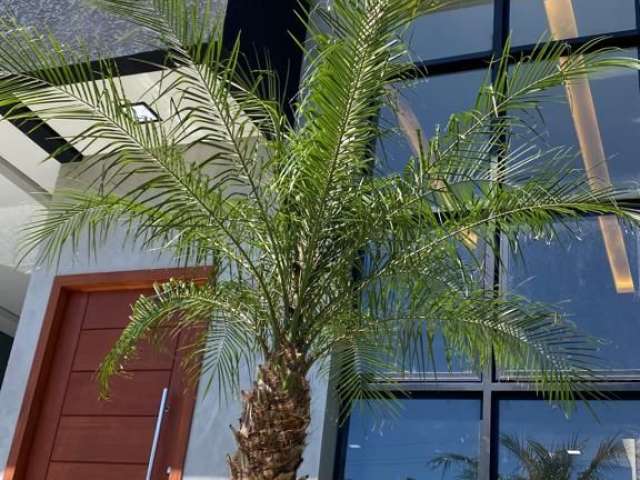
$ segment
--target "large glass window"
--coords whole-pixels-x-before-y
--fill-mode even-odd
[[[494,13],[493,0],[465,0],[454,2],[444,2],[444,5],[432,13],[423,16],[416,20],[410,29],[406,32],[405,37],[415,61],[434,59],[491,50],[492,46],[493,21]]]
[[[640,339],[640,281],[638,274],[640,239],[638,230],[628,226],[611,217],[590,217],[568,226],[572,233],[558,225],[558,237],[552,241],[545,239],[523,238],[521,242],[522,255],[513,255],[508,265],[508,288],[535,301],[541,301],[555,306],[577,324],[578,329],[600,339],[598,345],[598,354],[604,362],[602,366],[622,374],[640,373],[640,357],[636,354]]]
[[[459,478],[462,468],[443,469],[444,463],[458,456],[473,459],[478,458],[481,411],[481,400],[456,398],[400,399],[398,417],[386,417],[381,414],[377,405],[356,404],[349,420],[343,480],[383,480],[432,479],[453,480]],[[476,474],[464,478],[474,480]]]
[[[474,70],[465,72],[431,77],[404,85],[399,85],[393,93],[396,97],[396,112],[384,108],[380,115],[380,121],[383,128],[389,129],[386,137],[378,146],[378,156],[385,164],[378,166],[382,173],[387,173],[401,170],[411,157],[415,157],[420,150],[420,146],[427,148],[427,141],[439,130],[445,130],[451,114],[471,109],[474,105],[478,91],[488,73],[482,70]]]
[[[638,474],[640,446],[640,402],[631,400],[593,402],[589,404],[590,410],[581,404],[569,418],[557,407],[553,408],[544,402],[532,400],[505,400],[500,402],[499,478],[506,480],[636,480]]]
[[[640,179],[640,166],[637,161],[637,145],[632,139],[637,137],[640,132],[640,84],[638,74],[630,70],[618,70],[587,80],[578,80],[566,87],[558,88],[548,92],[549,100],[542,104],[540,110],[521,114],[527,126],[535,130],[538,136],[537,143],[552,147],[571,147],[574,151],[567,154],[566,165],[586,174],[589,180],[600,186],[615,185],[621,187],[635,187]],[[637,53],[634,49],[615,54],[635,57]],[[514,147],[518,147],[522,140],[515,138]],[[528,139],[533,136],[528,132]]]
[[[510,20],[513,45],[519,45],[536,43],[543,38],[550,38],[558,40],[635,29],[636,25],[636,8],[634,0],[511,0],[510,9]]]
[[[500,371],[495,364],[474,376],[463,361],[455,361],[446,375],[447,355],[444,340],[436,336],[434,345],[435,377],[411,370],[408,384],[412,399],[402,397],[399,418],[392,423],[357,407],[342,435],[342,453],[336,478],[482,480],[640,480],[638,458],[640,435],[640,357],[636,354],[640,340],[640,231],[614,218],[587,216],[558,223],[554,238],[535,238],[523,232],[518,251],[510,252],[506,240],[487,256],[488,264],[497,266],[484,272],[489,289],[514,292],[556,308],[582,332],[593,337],[600,362],[592,364],[597,370],[599,392],[613,401],[593,401],[587,406],[579,402],[571,415],[531,394],[532,387],[528,377]],[[415,73],[421,79],[398,86],[396,110],[381,111],[380,122],[390,132],[377,146],[379,175],[399,172],[437,130],[444,131],[452,113],[468,110],[474,105],[478,88],[488,76],[484,68],[505,46],[511,30],[515,57],[531,53],[531,46],[545,35],[554,40],[572,39],[572,50],[585,45],[585,36],[609,35],[608,43],[628,49],[613,54],[637,58],[639,0],[509,0],[494,2],[480,1],[452,2],[448,9],[420,18],[407,34],[417,63]],[[585,174],[591,186],[628,188],[627,198],[639,205],[640,165],[637,161],[640,120],[640,80],[638,73],[627,69],[576,80],[570,85],[548,93],[552,98],[530,113],[516,112],[529,128],[515,129],[510,137],[512,153],[524,144],[523,132],[534,156],[536,147],[568,147],[564,164],[575,174]],[[528,164],[549,172],[558,172],[557,158],[546,161],[533,156],[526,159]],[[414,359],[424,352],[401,352]],[[530,156],[519,150],[520,159]]]

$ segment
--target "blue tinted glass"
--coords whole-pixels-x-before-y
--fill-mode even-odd
[[[499,474],[501,479],[525,480],[637,480],[640,446],[640,402],[631,400],[604,402],[590,402],[593,413],[582,405],[567,419],[561,410],[541,401],[527,400],[506,400],[499,403],[500,415]]]
[[[634,140],[640,133],[640,84],[638,74],[629,70],[624,71],[616,70],[588,80],[580,80],[567,88],[558,88],[550,93],[554,100],[542,103],[541,109],[542,119],[537,113],[527,113],[524,117],[527,123],[539,132],[541,144],[551,147],[560,146],[573,147],[577,155],[572,164],[568,159],[568,165],[586,174],[593,179],[618,186],[636,187],[640,178],[640,165],[637,161],[637,146]],[[637,52],[632,50],[623,51],[624,56],[637,57]]]
[[[494,11],[493,0],[466,0],[449,6],[445,6],[438,10],[418,18],[404,36],[409,46],[413,61],[434,59],[491,50],[492,46],[493,20]]]
[[[377,409],[370,409],[361,405],[356,406],[349,422],[344,480],[384,480],[435,479],[450,480],[457,479],[466,466],[456,467],[447,471],[441,468],[442,460],[455,455],[476,459],[479,451],[479,432],[481,416],[481,401],[473,399],[412,399],[400,401],[401,407],[399,418],[383,419]],[[476,479],[475,467],[471,466],[471,475],[463,478]]]
[[[508,266],[508,280],[509,288],[532,299],[549,303],[564,311],[580,330],[601,339],[598,355],[605,361],[604,367],[622,374],[640,373],[640,358],[637,353],[637,347],[640,342],[640,281],[638,274],[640,239],[638,231],[624,225],[612,217],[583,219],[573,230],[573,235],[559,229],[559,239],[549,243],[543,240],[522,239],[522,255],[511,259]]]
[[[399,171],[407,164],[408,160],[418,152],[420,143],[426,148],[428,138],[432,137],[438,128],[442,130],[446,129],[449,118],[453,113],[465,111],[474,107],[478,91],[487,75],[483,69],[432,77],[398,88],[396,112],[386,107],[381,111],[380,118],[381,126],[389,130],[389,134],[378,145],[377,152],[382,164],[379,169],[384,173]],[[422,137],[420,141],[416,140],[417,131]]]
[[[557,39],[564,39],[590,35],[602,34],[636,28],[635,0],[511,0],[510,11],[510,22],[513,45],[529,44],[538,42],[542,36]]]

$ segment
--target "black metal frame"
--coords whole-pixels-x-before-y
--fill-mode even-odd
[[[477,398],[482,400],[482,415],[480,429],[479,460],[479,480],[491,480],[497,478],[498,470],[498,448],[499,416],[498,407],[500,400],[513,399],[541,399],[531,383],[504,380],[500,378],[494,365],[483,372],[480,380],[452,380],[407,382],[403,382],[403,395],[409,394],[422,398],[434,396]],[[424,61],[415,64],[415,78],[427,76],[435,76],[488,68],[491,64],[492,59],[500,57],[507,42],[510,30],[510,0],[494,0],[493,43],[492,50],[457,56]],[[610,47],[618,47],[623,48],[640,47],[640,0],[634,0],[636,7],[636,29],[615,32],[603,35],[592,35],[561,41],[573,48],[581,47],[596,39],[600,40],[595,48]],[[608,396],[613,399],[640,399],[640,376],[635,379],[627,378],[612,379],[606,378],[598,383],[598,392]],[[349,423],[348,419],[338,430],[333,478],[343,480],[346,458]],[[504,276],[491,252],[487,252],[488,258],[488,275],[486,286],[501,292],[501,280]],[[511,48],[513,60],[531,53],[537,45],[532,44]],[[380,388],[397,389],[398,385],[380,385]],[[638,200],[630,200],[630,203],[638,204]]]

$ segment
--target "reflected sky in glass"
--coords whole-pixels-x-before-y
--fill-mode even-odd
[[[638,274],[640,239],[638,231],[620,223],[621,244],[616,240],[617,220],[613,219],[614,228],[603,228],[597,218],[590,217],[570,226],[574,233],[559,229],[559,238],[551,242],[522,237],[522,257],[513,255],[509,262],[507,278],[508,288],[531,299],[555,305],[569,316],[581,331],[603,339],[600,343],[598,354],[605,362],[605,367],[624,373],[640,373],[640,357],[637,352],[640,341],[640,281]],[[611,269],[609,255],[621,263],[615,271]],[[604,236],[610,238],[609,247],[605,248]]]
[[[456,468],[444,473],[432,463],[437,458],[446,455],[455,454],[476,458],[479,450],[479,434],[481,415],[481,401],[473,399],[408,399],[399,401],[401,408],[399,418],[384,419],[377,409],[370,409],[360,404],[356,406],[349,422],[344,480],[407,480],[432,479],[453,480],[459,477],[460,469]]]
[[[403,86],[398,86],[398,114],[404,114],[407,121],[403,130],[399,125],[396,113],[387,108],[382,109],[380,116],[381,126],[390,131],[383,141],[378,143],[377,153],[382,162],[379,167],[380,173],[399,172],[416,153],[409,139],[418,129],[422,134],[422,145],[426,146],[427,140],[433,136],[437,129],[445,130],[450,116],[454,113],[465,111],[473,108],[479,90],[486,76],[486,70],[475,70],[459,73],[435,76]]]
[[[569,101],[569,94],[564,87],[557,88],[548,92],[549,101],[543,102],[540,110],[542,117],[537,113],[520,114],[530,127],[535,128],[539,136],[537,142],[543,147],[573,147],[575,154],[575,160],[567,159],[566,166],[601,179],[600,169],[604,166],[608,172],[611,183],[620,187],[637,188],[640,180],[640,164],[637,160],[637,144],[635,140],[640,133],[640,81],[637,72],[616,70],[606,73],[591,79],[586,83],[588,90],[584,91],[577,89],[569,92],[577,97],[571,99],[582,107],[592,99],[596,121],[594,123],[582,108],[582,115],[575,108],[573,116]],[[593,141],[586,147],[580,146],[577,133],[580,127],[584,133],[585,137]],[[626,50],[616,55],[620,56],[637,57],[636,50]],[[521,143],[517,138],[514,145]]]
[[[513,45],[520,45],[537,43],[543,35],[548,37],[550,30],[549,18],[544,3],[555,3],[561,8],[568,5],[572,7],[574,12],[578,36],[583,36],[601,34],[632,29],[636,29],[636,16],[634,0],[511,0],[510,9],[510,23]],[[556,38],[561,39],[573,37],[575,35],[563,35]]]
[[[451,7],[446,7],[418,18],[405,34],[405,40],[408,44],[413,61],[429,60],[490,50],[492,46],[493,20],[494,10],[493,0],[468,0]]]
[[[590,402],[593,414],[583,404],[578,404],[575,412],[567,419],[561,410],[542,401],[528,400],[504,400],[499,403],[500,419],[499,475],[501,480],[637,480],[640,469],[639,457],[640,449],[640,401],[622,400],[606,402]],[[596,471],[589,474],[589,467]]]

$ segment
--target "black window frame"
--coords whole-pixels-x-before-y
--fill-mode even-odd
[[[418,398],[435,398],[439,396],[481,399],[482,410],[480,436],[478,480],[495,480],[498,474],[499,401],[511,399],[543,399],[534,391],[534,385],[523,380],[507,380],[501,377],[494,364],[479,374],[481,378],[474,380],[433,380],[427,379],[413,382],[403,382],[403,396],[409,395]],[[487,51],[418,62],[414,64],[413,75],[414,79],[492,68],[491,75],[495,77],[497,66],[491,61],[500,57],[508,41],[510,32],[510,0],[494,0],[493,39],[493,49]],[[627,49],[634,48],[640,52],[640,0],[628,0],[635,2],[636,29],[584,36],[557,41],[574,49],[585,46],[594,40],[599,39],[595,48],[614,47]],[[620,378],[616,380],[604,378],[597,382],[598,392],[611,399],[630,400],[640,400],[640,377],[634,379]],[[349,422],[348,418],[338,428],[332,478],[343,480],[345,467]],[[498,293],[503,292],[505,275],[492,252],[487,251],[487,277],[486,288],[492,288]],[[536,43],[510,48],[511,58],[515,60],[528,55],[536,48]],[[381,385],[377,388],[388,389],[393,393],[398,389],[397,385]],[[497,232],[498,251],[503,252],[500,232]],[[640,198],[624,200],[640,206]]]

